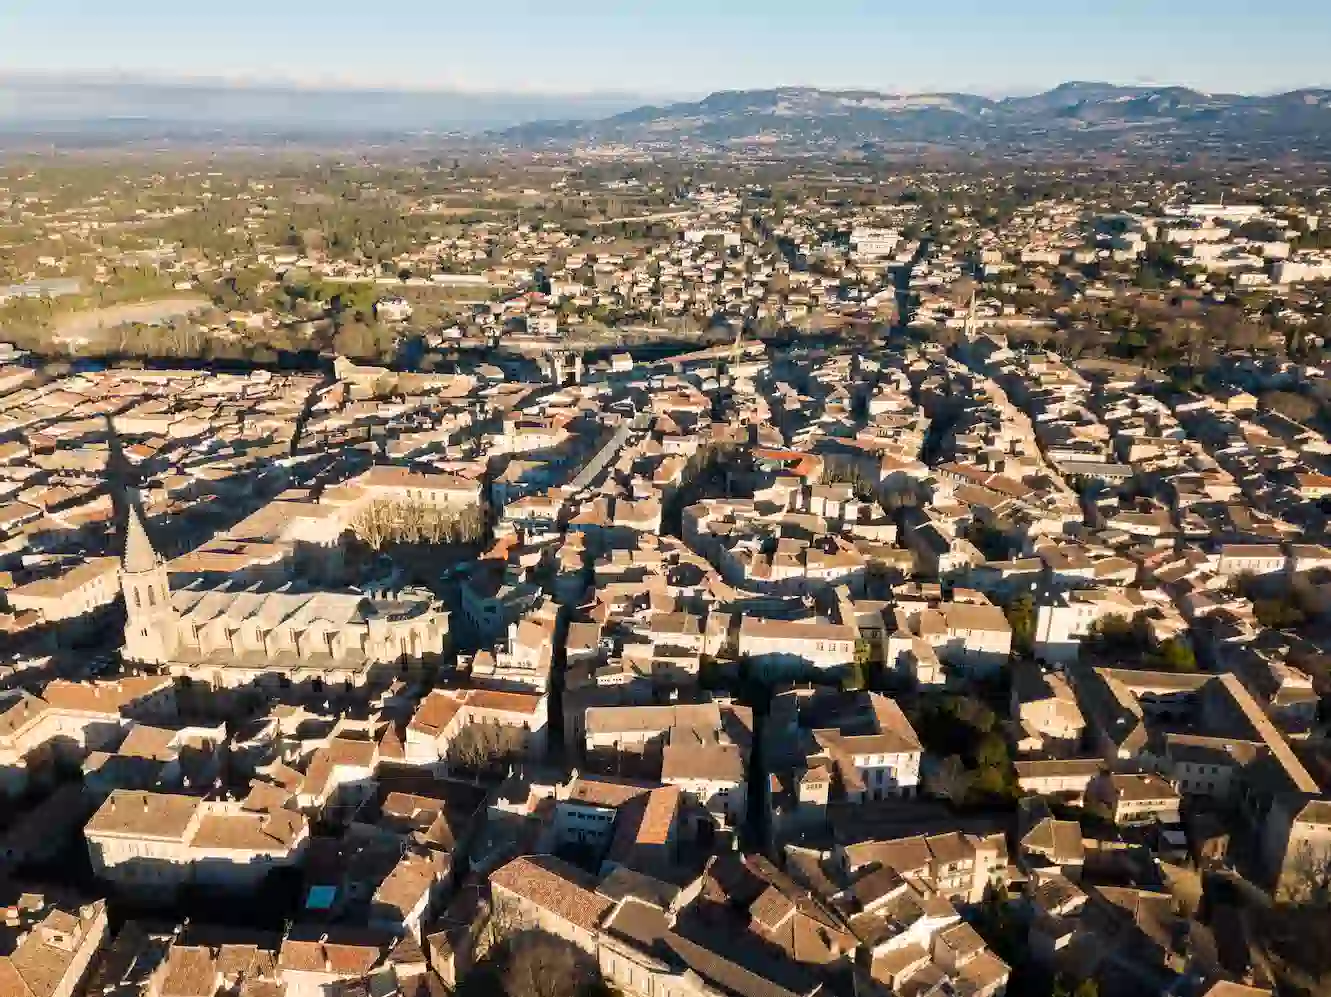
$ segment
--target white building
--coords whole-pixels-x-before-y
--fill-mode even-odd
[[[855,227],[850,234],[851,251],[857,255],[873,257],[894,255],[901,240],[900,233],[894,229],[887,229],[863,227]]]
[[[747,657],[756,669],[767,675],[797,672],[811,668],[823,670],[844,667],[853,662],[858,632],[855,626],[812,621],[798,621],[794,622],[746,617],[741,622],[738,650],[742,657]]]
[[[94,874],[127,888],[163,889],[194,881],[222,888],[253,888],[274,868],[298,865],[309,839],[307,818],[290,810],[251,811],[234,801],[206,801],[196,797],[160,793],[120,790],[112,793],[85,826],[84,832]]]
[[[447,770],[452,742],[466,727],[474,724],[505,729],[505,737],[524,757],[534,760],[543,758],[546,750],[548,701],[546,694],[524,693],[484,689],[446,691],[435,689],[426,696],[407,728],[405,749],[407,762]]]
[[[1076,661],[1080,653],[1081,641],[1100,620],[1112,615],[1131,621],[1142,607],[1128,600],[1122,592],[1112,589],[1087,589],[1057,594],[1037,606],[1034,640],[1034,654],[1037,660],[1053,663]]]

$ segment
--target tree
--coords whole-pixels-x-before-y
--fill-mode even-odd
[[[1298,847],[1282,872],[1278,891],[1282,898],[1292,903],[1323,908],[1331,906],[1331,851],[1315,848],[1311,842],[1304,841]]]
[[[569,942],[544,932],[530,931],[516,935],[509,939],[499,975],[503,993],[509,997],[589,997],[609,992],[600,980],[596,966]]]
[[[392,536],[393,524],[390,513],[391,503],[377,501],[369,504],[352,520],[351,529],[356,537],[376,552],[381,550]]]
[[[1098,985],[1093,978],[1085,978],[1078,981],[1067,974],[1059,974],[1055,980],[1051,992],[1051,997],[1099,997]]]
[[[1287,599],[1275,598],[1259,598],[1253,600],[1253,612],[1257,620],[1262,626],[1277,629],[1295,628],[1306,622],[1306,616],[1302,608]]]
[[[450,741],[447,754],[447,763],[449,770],[476,776],[503,774],[504,770],[524,756],[527,732],[519,728],[502,725],[473,723],[466,726]]]
[[[1032,655],[1036,622],[1036,612],[1033,598],[1028,593],[1019,596],[1005,607],[1005,614],[1012,629],[1012,645],[1015,652],[1020,655]]]
[[[1262,408],[1275,412],[1299,423],[1308,423],[1318,415],[1319,407],[1316,401],[1298,393],[1286,391],[1270,391],[1262,394],[1259,400]]]
[[[372,329],[364,323],[355,320],[339,324],[333,340],[333,348],[338,354],[357,359],[371,358],[377,356],[378,352],[377,340]]]
[[[971,774],[966,770],[963,760],[957,755],[951,755],[946,758],[932,771],[926,776],[926,788],[931,795],[943,798],[957,805],[963,803],[969,794],[973,780]]]
[[[389,543],[472,543],[482,538],[486,530],[486,507],[480,503],[458,510],[418,501],[379,500],[370,503],[352,520],[351,529],[354,535],[373,550],[380,551]]]
[[[1134,621],[1117,614],[1110,614],[1101,618],[1092,625],[1088,632],[1088,637],[1092,643],[1102,650],[1108,652],[1129,653],[1141,650],[1142,641],[1139,630]]]
[[[1191,673],[1197,671],[1197,663],[1194,651],[1186,638],[1180,637],[1167,638],[1150,656],[1150,662],[1161,670],[1182,673]]]

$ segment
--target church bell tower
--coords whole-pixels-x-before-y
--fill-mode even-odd
[[[171,604],[167,569],[165,563],[152,546],[137,498],[130,498],[125,541],[120,576],[126,611],[124,658],[137,662],[159,664],[168,662],[177,645],[178,633],[178,618]]]

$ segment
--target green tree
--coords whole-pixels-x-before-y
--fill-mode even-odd
[[[1164,641],[1160,645],[1150,657],[1151,663],[1161,670],[1182,673],[1196,672],[1198,667],[1194,651],[1186,639],[1182,637],[1175,637]]]
[[[1012,629],[1013,638],[1012,643],[1013,649],[1017,654],[1027,656],[1033,653],[1033,648],[1036,620],[1036,611],[1033,599],[1029,594],[1023,594],[1014,599],[1005,609],[1005,614]]]
[[[1055,979],[1051,991],[1051,997],[1099,997],[1098,985],[1093,978],[1085,978],[1077,981],[1067,974],[1059,974]]]

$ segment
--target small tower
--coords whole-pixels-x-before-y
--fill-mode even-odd
[[[968,343],[972,343],[976,340],[975,322],[976,290],[972,288],[969,298],[963,332],[963,338]]]
[[[121,567],[121,583],[126,609],[124,656],[131,661],[160,664],[169,661],[176,647],[178,638],[178,618],[171,604],[167,568],[153,547],[148,535],[137,499],[132,496],[128,503],[128,514],[124,549]]]
[[[550,367],[550,375],[552,383],[556,387],[562,387],[565,383],[566,371],[565,367],[566,357],[562,351],[553,351],[549,356],[548,362]]]

